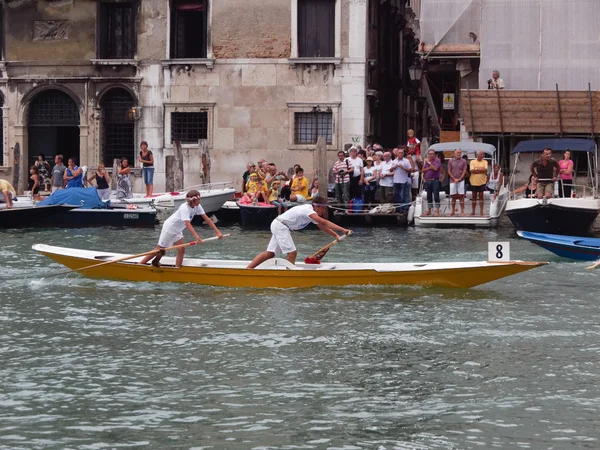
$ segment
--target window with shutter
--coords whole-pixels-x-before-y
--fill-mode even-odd
[[[335,57],[335,6],[336,0],[298,0],[298,56],[308,58]]]
[[[100,28],[99,57],[103,59],[130,59],[134,58],[136,50],[136,14],[137,1],[102,1],[100,5]]]
[[[171,6],[171,58],[206,58],[208,41],[207,34],[207,7],[206,0],[173,0]]]

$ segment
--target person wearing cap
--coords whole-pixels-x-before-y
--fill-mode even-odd
[[[313,204],[304,204],[290,209],[273,220],[270,227],[272,235],[271,239],[266,250],[255,257],[246,268],[253,269],[269,259],[273,258],[278,254],[284,253],[287,254],[287,259],[291,264],[295,264],[297,252],[294,242],[291,235],[291,231],[301,230],[311,223],[315,224],[324,232],[338,239],[340,238],[336,231],[346,234],[350,234],[351,230],[343,228],[324,218],[328,213],[327,199],[322,196],[318,195],[313,198]]]
[[[250,174],[249,180],[246,184],[246,189],[241,201],[244,203],[252,203],[256,199],[258,194],[260,190],[259,181],[259,176],[255,171]]]
[[[373,157],[369,156],[366,159],[366,165],[363,169],[364,185],[364,204],[370,204],[375,202],[375,195],[377,188],[377,182],[378,176],[377,171],[374,166],[374,161]]]
[[[164,256],[166,248],[176,245],[184,245],[183,230],[187,228],[195,238],[197,244],[201,244],[202,240],[195,230],[191,223],[192,219],[198,215],[202,217],[205,223],[209,225],[215,232],[217,237],[220,239],[224,236],[209,217],[208,217],[200,204],[200,193],[196,190],[190,190],[186,196],[186,201],[164,222],[159,239],[158,245],[155,249],[157,253],[148,255],[141,260],[138,264],[146,264],[152,259],[152,265],[156,267],[160,267],[160,260]],[[175,263],[175,268],[181,268],[183,261],[185,248],[181,247],[178,251]]]

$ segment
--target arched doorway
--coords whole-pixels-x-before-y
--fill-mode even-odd
[[[36,160],[39,154],[43,153],[46,159],[51,163],[57,154],[62,154],[66,160],[71,157],[76,157],[80,164],[80,114],[76,103],[69,95],[59,90],[46,90],[36,95],[30,103],[28,115],[28,147],[30,164]]]
[[[112,88],[101,97],[100,102],[100,106],[102,110],[103,123],[102,130],[102,157],[104,164],[108,167],[112,166],[114,158],[128,158],[130,165],[134,167],[136,145],[135,147],[135,100],[131,94],[126,90],[122,88]]]

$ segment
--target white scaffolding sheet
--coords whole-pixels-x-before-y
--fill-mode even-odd
[[[596,22],[600,16],[600,0],[422,0],[421,37],[424,44],[472,44],[472,32],[479,38],[481,57],[479,84],[484,87],[494,70],[499,70],[507,89],[540,90],[555,89],[557,82],[560,90],[587,90],[589,82],[593,91],[600,88],[600,34]]]

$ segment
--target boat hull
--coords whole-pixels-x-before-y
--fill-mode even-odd
[[[257,204],[259,205],[245,204],[241,204],[238,202],[242,227],[245,228],[268,228],[272,222],[278,215],[277,207],[271,205]]]
[[[188,259],[184,261],[184,266],[178,269],[167,265],[175,263],[173,257],[165,257],[162,261],[165,265],[159,268],[137,264],[135,259],[129,262],[102,265],[82,272],[86,277],[137,282],[158,282],[191,283],[214,286],[249,288],[300,288],[324,286],[348,286],[348,280],[352,280],[352,285],[412,285],[459,288],[469,288],[538,267],[546,263],[525,262],[491,263],[484,262],[464,263],[391,263],[362,264],[334,263],[315,265],[298,264],[295,270],[286,270],[285,267],[264,269],[245,269],[247,261],[227,261]],[[69,249],[39,244],[32,248],[38,252],[71,269],[79,269],[108,260],[120,258],[126,255]]]
[[[591,261],[596,260],[600,258],[600,238],[584,238],[576,236],[568,236],[538,233],[523,231],[517,231],[518,235],[561,257],[578,260]]]
[[[586,203],[592,203],[591,207],[582,203],[579,208],[575,202],[567,203],[567,199],[553,199],[545,204],[542,200],[534,199],[521,199],[508,202],[507,215],[517,230],[560,235],[588,235],[592,225],[598,216],[599,210],[596,206],[597,201],[591,200]]]
[[[456,203],[456,215],[450,216],[452,209],[451,198],[445,193],[440,193],[441,201],[440,216],[435,216],[431,215],[425,216],[422,214],[427,205],[426,198],[426,193],[422,192],[415,203],[414,225],[417,227],[438,228],[496,228],[499,223],[499,219],[506,207],[508,199],[508,191],[503,187],[501,193],[495,200],[491,197],[489,192],[484,192],[484,215],[471,215],[472,209],[472,192],[468,192],[465,199],[465,216],[459,216],[460,206],[459,200]],[[479,213],[479,205],[476,212]]]
[[[21,207],[16,206],[11,209],[4,209],[0,210],[0,228],[19,228],[35,226],[43,226],[51,216],[60,215],[66,213],[75,207],[74,206],[58,205],[49,205],[51,206]]]
[[[329,214],[329,220],[341,225],[368,226],[393,226],[406,227],[408,223],[407,212],[386,214],[372,214],[365,211],[354,213],[343,211],[334,211]]]
[[[240,210],[235,201],[226,201],[223,205],[215,214],[219,222],[228,223],[241,223],[241,215]]]
[[[135,210],[119,209],[73,209],[73,210],[51,216],[46,219],[41,223],[36,224],[37,227],[62,227],[69,228],[110,226],[119,227],[152,227],[158,223],[156,210],[150,209]]]
[[[186,191],[182,191],[171,194],[170,193],[162,194],[156,194],[151,197],[144,197],[137,195],[130,199],[110,200],[115,203],[119,202],[125,204],[134,204],[140,207],[156,207],[170,210],[179,208],[186,200]],[[231,199],[236,190],[232,188],[221,188],[223,189],[201,190],[201,199],[200,203],[207,215],[211,215],[218,211],[227,200]]]

